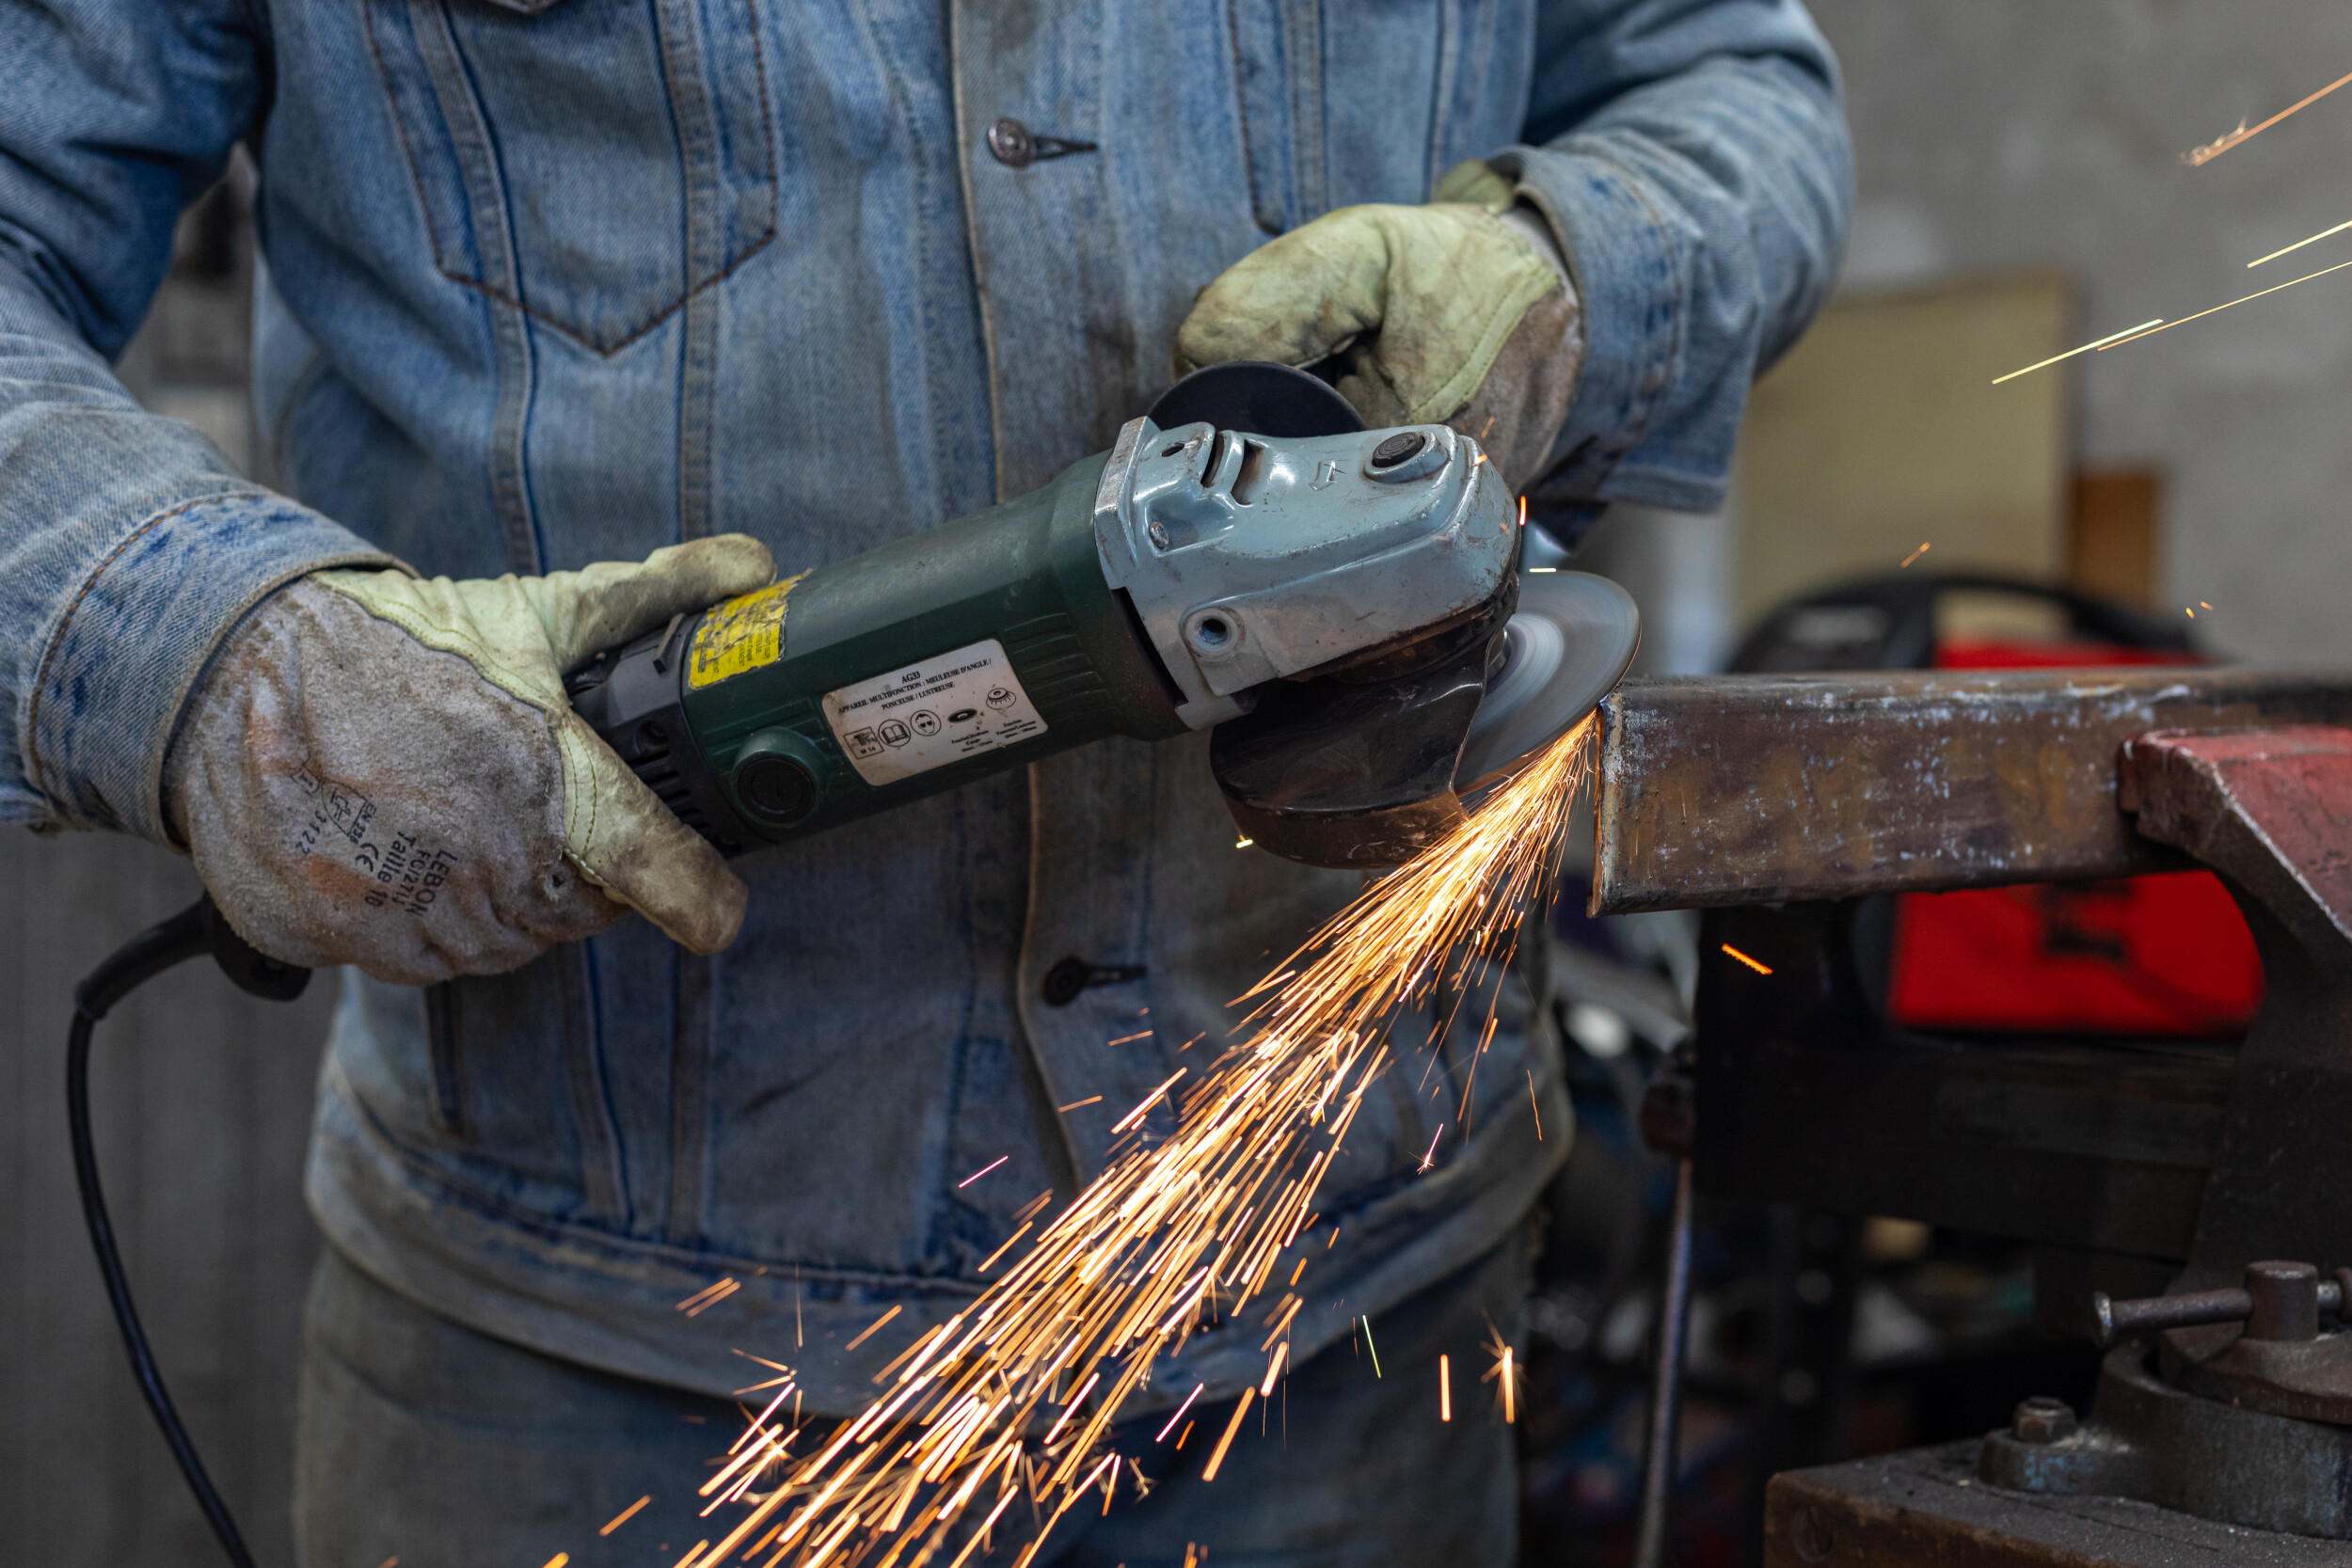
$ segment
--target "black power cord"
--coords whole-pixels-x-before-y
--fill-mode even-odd
[[[185,960],[209,952],[231,981],[254,996],[287,1002],[301,994],[310,972],[266,958],[238,937],[207,896],[182,912],[138,934],[112,954],[75,989],[75,1012],[68,1038],[67,1092],[72,1148],[80,1197],[100,1271],[139,1387],[199,1507],[233,1568],[253,1568],[253,1561],[226,1503],[216,1492],[171,1401],[139,1320],[106,1211],[94,1148],[88,1093],[88,1061],[95,1024],[146,980]]]

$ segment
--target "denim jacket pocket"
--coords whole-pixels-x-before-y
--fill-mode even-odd
[[[1280,235],[1324,211],[1320,67],[1323,56],[1321,8],[1311,0],[1226,0],[1227,40],[1231,49],[1240,146],[1254,224],[1265,235]]]
[[[368,39],[398,126],[437,268],[445,277],[501,300],[608,356],[640,337],[773,239],[778,208],[774,144],[756,0],[367,0]]]

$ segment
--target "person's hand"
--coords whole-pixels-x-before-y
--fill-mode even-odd
[[[1338,388],[1372,427],[1446,421],[1480,441],[1516,490],[1539,475],[1565,419],[1583,349],[1578,299],[1542,219],[1513,206],[1512,187],[1484,164],[1472,160],[1448,173],[1428,206],[1366,205],[1334,211],[1270,242],[1234,264],[1202,291],[1177,334],[1176,372],[1236,359],[1265,359],[1300,367],[1340,355]]]
[[[299,580],[262,602],[227,640],[191,700],[166,760],[166,809],[207,888],[236,930],[263,953],[305,967],[352,962],[380,979],[414,985],[516,968],[552,943],[589,936],[636,909],[690,949],[711,953],[734,940],[748,894],[713,848],[675,817],[568,706],[561,672],[590,654],[773,579],[770,552],[750,537],[726,534],[657,551],[643,563],[606,563],[540,578],[425,581],[396,571],[324,571]]]

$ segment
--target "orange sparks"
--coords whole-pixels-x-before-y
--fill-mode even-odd
[[[1203,1481],[1213,1481],[1238,1430],[1256,1390],[1245,1386],[1232,1416],[1203,1471]]]
[[[1506,1424],[1516,1424],[1516,1386],[1515,1349],[1489,1321],[1489,1337],[1486,1348],[1494,1361],[1480,1381],[1500,1381],[1500,1397]]]
[[[1720,949],[1725,954],[1761,975],[1770,975],[1774,973],[1772,969],[1727,943],[1723,943]]]
[[[2156,318],[2131,328],[2122,330],[1995,378],[1990,384],[1997,386],[2079,356],[2145,333],[2165,324],[2163,318]]]
[[[739,1291],[741,1287],[738,1280],[728,1277],[696,1292],[676,1304],[676,1308],[691,1317],[697,1316],[704,1310]]]
[[[1111,1039],[1105,1043],[1115,1046],[1151,1037],[1154,1031],[1147,1030]]]
[[[1276,1347],[1267,1370],[1258,1390],[1261,1398],[1269,1396],[1279,1376],[1289,1348],[1289,1340],[1285,1340]]]
[[[846,1346],[844,1350],[854,1350],[866,1339],[903,1310],[903,1303],[893,1307],[866,1330],[862,1332]]]
[[[1069,1104],[1057,1107],[1057,1114],[1067,1114],[1080,1108],[1099,1103],[1103,1101],[1104,1097],[1099,1094]]]
[[[1539,1141],[1543,1141],[1540,1118],[1540,1109],[1532,1075],[1532,1068],[1526,1070],[1531,1101],[1531,1109],[1534,1116],[1535,1132]]]
[[[2352,220],[2320,231],[2305,239],[2282,247],[2246,264],[2249,270],[2352,229]]]
[[[564,1568],[570,1560],[566,1552],[557,1552],[543,1568]]]
[[[1006,1155],[998,1158],[958,1183],[958,1190],[966,1187],[1008,1162],[1009,1156]]]
[[[1417,1167],[1417,1173],[1425,1173],[1432,1168],[1435,1149],[1441,1135],[1445,1124],[1441,1123],[1438,1128],[1433,1134],[1429,1148]]]
[[[2352,75],[2346,75],[2331,83],[2250,129],[2244,124],[2211,142],[2199,147],[2185,155],[2185,161],[2195,166],[2200,166],[2296,114],[2343,87],[2352,83]]]
[[[1206,1384],[1199,1383],[1153,1439],[1155,1444],[1164,1440],[1204,1389]]]
[[[982,1548],[987,1541],[990,1529],[1017,1496],[1016,1492],[1008,1491],[984,1521],[979,1531],[973,1536],[951,1564],[949,1568],[962,1568],[976,1550]],[[852,1513],[850,1517],[853,1523],[856,1516]]]
[[[1112,1128],[1113,1132],[1124,1132],[1140,1123],[1147,1112],[1188,1069],[1179,1069],[1177,1072],[1153,1090]]]
[[[1440,1406],[1440,1422],[1450,1422],[1452,1418],[1450,1378],[1450,1357],[1442,1353],[1439,1357]]]
[[[978,1266],[977,1272],[983,1274],[1005,1255],[1031,1227],[1032,1222],[1025,1221],[1001,1246]]]
[[[2352,261],[2334,265],[2204,310],[2189,317],[2169,322],[2098,345],[2098,352],[2103,353],[2111,348],[2133,342],[2251,301],[2352,266]]]
[[[609,1537],[625,1523],[648,1505],[651,1499],[649,1495],[642,1497],[601,1528],[598,1532],[599,1536]]]
[[[1931,542],[1923,542],[1919,546],[1903,559],[1899,566],[1906,569],[1917,560],[1920,556],[1929,551],[1931,546]]]
[[[1586,779],[1597,726],[1589,718],[1493,789],[1446,839],[1377,882],[1250,990],[1222,1053],[1163,1083],[1122,1117],[1105,1170],[1055,1211],[1050,1188],[1013,1215],[1014,1233],[984,1265],[993,1277],[978,1299],[928,1330],[875,1378],[881,1392],[805,1455],[787,1452],[778,1428],[759,1427],[704,1496],[743,1503],[739,1520],[695,1560],[700,1567],[745,1567],[941,1562],[984,1550],[989,1529],[1019,1497],[1037,1510],[1014,1568],[1029,1568],[1056,1523],[1114,1474],[1109,1434],[1193,1334],[1257,1311],[1271,1360],[1216,1433],[1201,1478],[1218,1475],[1252,1403],[1264,1410],[1290,1364],[1286,1326],[1299,1312],[1303,1259],[1284,1277],[1279,1262],[1321,1219],[1316,1196],[1359,1111],[1405,1058],[1468,1023],[1486,1044],[1499,987],[1525,921],[1549,898],[1572,800]],[[1200,1419],[1199,1385],[1153,1439],[1180,1453]],[[1163,1103],[1173,1113],[1164,1138],[1131,1135]],[[1382,1373],[1369,1320],[1359,1319],[1375,1377]],[[853,1351],[901,1312],[896,1306],[850,1344]],[[1433,1166],[1442,1123],[1422,1160]]]
[[[1088,1378],[1085,1384],[1076,1389],[1065,1403],[1061,1415],[1049,1430],[1043,1441],[1043,1447],[1050,1449],[1062,1428],[1081,1406],[1087,1395],[1094,1388],[1102,1374],[1098,1371]]]
[[[1518,526],[1522,529],[1526,527],[1527,519],[1528,503],[1526,498],[1523,494],[1519,499],[1518,509]]]

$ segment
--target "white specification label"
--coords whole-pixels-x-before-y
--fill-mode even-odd
[[[1047,729],[1014,673],[1000,643],[992,638],[825,694],[821,705],[834,736],[867,784],[878,786],[1040,736]]]

